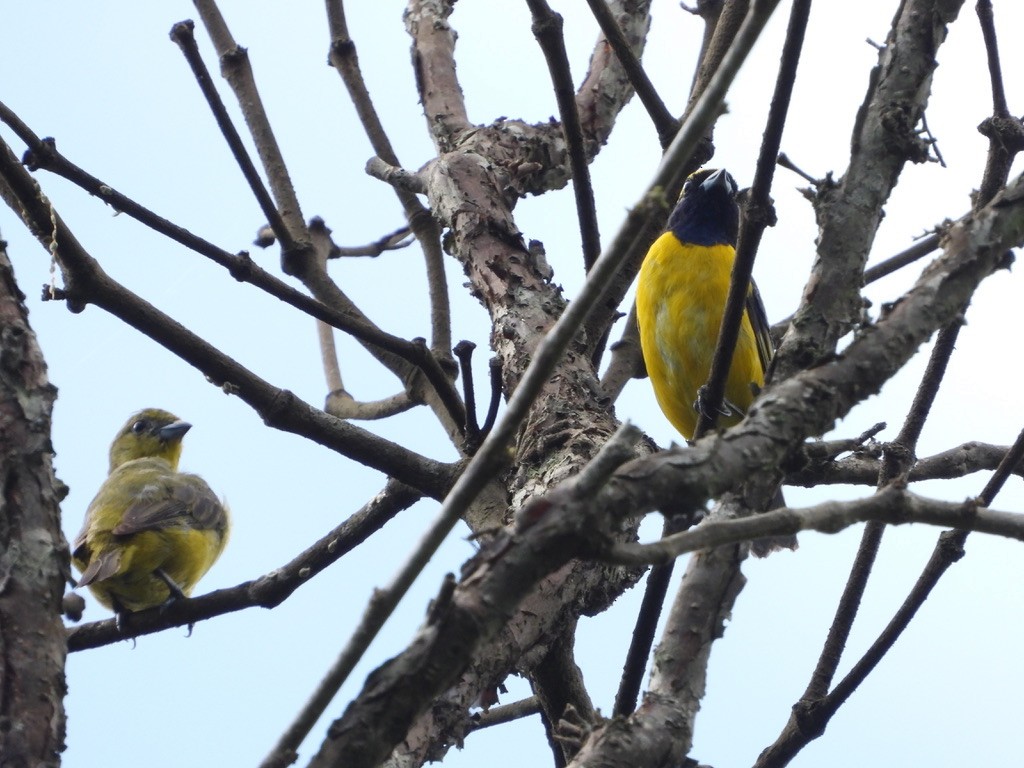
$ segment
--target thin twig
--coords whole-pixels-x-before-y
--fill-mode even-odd
[[[989,70],[993,104],[993,117],[1000,118],[1007,118],[1011,116],[1009,111],[1004,88],[991,0],[976,0],[976,11],[985,43],[987,63]]]
[[[485,437],[493,427],[496,419],[502,396],[502,366],[501,359],[497,357],[492,357],[489,362],[490,386],[491,394],[488,409],[484,423],[481,429],[481,435]]]
[[[569,63],[562,32],[562,17],[551,9],[546,0],[527,0],[533,19],[532,29],[546,59],[559,111],[563,133],[568,150],[578,219],[581,235],[585,272],[590,271],[601,250],[595,202]]]
[[[809,16],[811,0],[795,0],[792,7],[777,78],[755,171],[754,180],[745,206],[729,288],[709,377],[703,391],[702,404],[694,437],[698,438],[714,425],[724,397],[725,387],[746,306],[755,257],[764,229],[772,218],[770,191]]]
[[[648,77],[639,60],[633,52],[621,31],[605,0],[587,0],[593,14],[601,29],[603,34],[615,53],[636,93],[647,111],[658,134],[659,140],[663,149],[669,145],[679,126],[679,121],[670,113]]]
[[[674,560],[653,566],[649,571],[642,601],[626,655],[613,707],[613,716],[627,716],[636,709],[640,689],[650,655],[664,603],[674,570]],[[686,529],[692,522],[678,515],[666,516],[663,526],[662,539]]]
[[[923,238],[913,245],[901,252],[865,270],[863,280],[865,285],[869,284],[902,268],[933,252],[939,247],[941,240],[941,233],[934,233]]]
[[[375,109],[360,68],[356,46],[349,33],[342,0],[325,0],[331,42],[329,60],[342,78],[364,130],[376,154],[393,167],[399,167],[400,163]],[[439,359],[445,360],[452,346],[450,306],[438,223],[412,192],[396,188],[396,194],[405,212],[406,218],[424,253],[431,313],[431,349]]]
[[[453,349],[459,364],[463,386],[463,397],[466,413],[465,435],[468,446],[466,451],[472,455],[480,441],[480,428],[477,420],[475,396],[472,369],[472,354],[477,345],[467,340],[461,340]]]
[[[916,461],[907,476],[908,483],[934,479],[949,479],[962,477],[976,472],[995,469],[1006,454],[1008,447],[970,441]],[[855,452],[855,454],[823,465],[816,462],[813,457],[809,456],[811,463],[797,469],[790,469],[787,462],[787,484],[805,487],[815,487],[821,484],[842,484],[877,485],[879,466],[878,457]],[[1024,477],[1024,465],[1013,470],[1016,475]]]
[[[469,733],[496,725],[504,724],[540,713],[540,704],[537,696],[531,696],[506,705],[493,707],[471,716],[467,726],[467,732]]]
[[[785,535],[806,531],[833,534],[859,523],[872,520],[894,525],[917,523],[943,527],[953,527],[962,533],[976,531],[1024,542],[1024,517],[1016,512],[992,510],[971,502],[952,502],[926,498],[892,485],[869,497],[853,501],[830,501],[803,509],[781,508],[750,517],[725,520],[709,520],[694,528],[648,544],[614,543],[602,555],[602,559],[614,564],[635,566],[663,563],[687,553],[719,547],[763,537]]]
[[[261,178],[213,83],[208,70],[202,59],[194,35],[194,23],[190,20],[175,23],[171,30],[170,37],[178,45],[186,59],[228,145],[264,215],[285,252],[295,252],[299,245],[288,229]]]

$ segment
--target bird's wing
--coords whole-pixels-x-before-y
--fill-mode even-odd
[[[75,538],[72,547],[72,553],[77,557],[82,556],[78,554],[80,551],[84,552],[88,542],[87,541],[90,519],[87,513],[83,522],[83,526]]]
[[[176,527],[184,525],[201,529],[223,529],[226,525],[226,513],[218,498],[205,482],[196,475],[177,474],[146,485],[126,510],[121,520],[111,531],[115,535],[130,535],[144,531]]]
[[[116,574],[120,566],[121,548],[110,548],[89,560],[89,564],[78,579],[77,586],[82,587],[92,583],[102,581]]]
[[[774,345],[771,335],[765,308],[758,289],[755,282],[751,279],[746,301],[746,309],[755,337],[763,373],[767,374],[769,363],[774,353]]]

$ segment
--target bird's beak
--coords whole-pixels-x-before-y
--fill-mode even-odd
[[[731,191],[730,186],[731,177],[727,170],[723,168],[716,171],[705,179],[701,186],[706,191],[710,191],[714,189],[719,189]]]
[[[157,433],[161,441],[168,442],[181,439],[193,425],[182,420],[178,420],[159,429]]]

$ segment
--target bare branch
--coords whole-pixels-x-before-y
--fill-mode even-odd
[[[472,717],[467,730],[471,732],[506,723],[540,713],[540,704],[536,696],[531,696],[507,705],[493,707]]]
[[[578,219],[581,235],[585,271],[589,272],[601,251],[595,203],[588,165],[569,63],[562,32],[562,17],[551,10],[546,0],[526,0],[533,16],[533,31],[547,61],[559,110],[564,138],[568,149]]]
[[[282,265],[285,272],[291,274],[298,271],[292,262],[309,258],[309,237],[298,200],[279,146],[258,92],[246,49],[236,43],[214,0],[193,0],[219,58],[222,73],[235,94],[270,185],[277,211],[286,232],[285,236],[275,228],[275,232],[283,247]]]
[[[202,372],[210,382],[231,394],[236,394],[258,412],[269,426],[302,435],[353,459],[400,479],[434,497],[444,496],[452,470],[446,465],[423,457],[396,444],[332,417],[304,402],[291,392],[274,387],[109,277],[81,245],[40,191],[36,183],[16,160],[6,143],[0,142],[0,173],[14,198],[11,205],[48,251],[51,246],[64,274],[69,306],[80,309],[86,301],[102,308],[148,336]]]
[[[709,520],[688,531],[672,535],[650,544],[632,544],[624,543],[613,545],[606,554],[608,561],[622,565],[650,565],[668,562],[684,554],[768,536],[792,534],[810,530],[828,534],[837,533],[855,524],[871,521],[896,525],[918,523],[970,531],[977,531],[1024,541],[1024,515],[981,508],[971,503],[958,503],[926,498],[894,486],[889,486],[866,498],[853,501],[831,501],[803,509],[783,508],[740,519],[730,520]]]
[[[176,23],[171,29],[170,37],[180,48],[192,70],[222,133],[230,148],[263,213],[286,253],[295,255],[301,248],[299,238],[290,232],[258,173],[215,87],[199,52],[194,36],[194,23],[190,20]],[[207,7],[216,8],[212,3],[206,3]]]
[[[956,17],[963,0],[909,0],[901,5],[885,47],[881,51],[853,132],[851,161],[842,181],[821,184],[816,191],[815,206],[819,222],[818,258],[801,305],[793,320],[791,330],[780,347],[775,366],[776,375],[785,376],[816,363],[834,351],[837,340],[860,322],[862,303],[860,293],[863,271],[885,203],[907,161],[924,162],[928,151],[914,131],[925,108],[936,63],[935,54],[945,38],[947,27]]]
[[[603,0],[588,0],[588,4],[604,35],[619,61],[637,94],[651,118],[663,147],[668,147],[679,126],[679,121],[672,116],[654,87],[626,39],[607,3]]]
[[[439,359],[446,360],[452,345],[450,307],[438,224],[411,191],[396,188],[396,194],[405,212],[407,220],[424,253],[431,310],[431,349]],[[325,0],[331,39],[329,61],[342,77],[364,129],[376,154],[392,167],[399,167],[399,162],[372,102],[361,71],[355,44],[349,34],[342,0]]]
[[[976,472],[996,469],[1010,448],[1006,446],[991,445],[972,441],[916,461],[907,475],[908,482],[936,479],[948,479],[962,477]],[[795,472],[787,472],[786,479],[787,484],[809,487],[814,485],[837,483],[867,485],[876,485],[881,461],[878,456],[863,452],[858,452],[853,455],[824,464],[813,463]],[[1024,466],[1019,465],[1013,470],[1016,475],[1024,477]]]

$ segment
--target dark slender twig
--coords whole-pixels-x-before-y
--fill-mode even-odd
[[[976,0],[976,11],[985,43],[986,57],[990,76],[993,104],[993,116],[997,118],[1005,118],[1010,116],[1004,88],[991,0]]]
[[[129,615],[124,633],[118,630],[114,619],[88,623],[68,630],[67,639],[69,652],[84,650],[175,627],[187,625],[223,614],[252,607],[271,608],[285,601],[295,590],[363,542],[400,512],[406,509],[422,497],[420,493],[394,480],[389,480],[385,488],[346,520],[286,564],[265,575],[230,588],[218,590],[198,597],[173,602],[165,607]]]
[[[903,251],[888,258],[874,266],[865,270],[863,276],[864,285],[872,283],[936,251],[941,243],[942,232],[935,232],[921,238],[918,242]],[[789,316],[772,325],[771,332],[774,339],[778,340],[785,332],[793,317]]]
[[[544,54],[549,70],[559,111],[563,133],[568,150],[578,219],[581,235],[585,270],[589,272],[601,252],[600,238],[594,197],[570,68],[562,32],[563,18],[551,9],[546,0],[527,0],[533,19],[532,30]]]
[[[386,252],[408,248],[414,240],[409,237],[411,230],[407,225],[393,231],[370,243],[357,246],[341,246],[331,241],[331,248],[326,258],[331,259],[345,257],[369,257],[374,258]],[[271,228],[267,226],[259,230],[254,244],[262,248],[267,248],[275,243],[276,239]],[[310,221],[308,225],[311,231],[318,226],[326,228],[322,217],[314,216]],[[332,231],[327,229],[328,235]]]
[[[934,233],[923,238],[913,245],[901,252],[865,270],[864,275],[864,285],[869,284],[902,268],[935,251],[939,247],[941,240],[941,233]]]
[[[1020,473],[1021,462],[1024,457],[1024,431],[1022,431],[986,484],[978,498],[982,505],[988,507],[994,502],[996,495],[1002,488],[1011,475]]]
[[[667,563],[653,566],[649,571],[642,601],[627,653],[613,708],[613,716],[627,716],[636,709],[640,689],[655,636],[661,613],[674,570],[674,560]],[[662,538],[684,530],[690,521],[685,524],[676,516],[666,516],[663,526]]]
[[[770,191],[803,43],[812,0],[795,0],[792,7],[778,75],[758,158],[753,182],[744,210],[730,286],[708,381],[703,390],[702,406],[694,438],[713,428],[724,397],[725,383],[728,376],[747,300],[754,261],[763,231],[772,218]]]
[[[472,369],[472,355],[477,345],[467,340],[461,340],[453,349],[459,364],[463,386],[463,397],[466,415],[465,428],[465,438],[468,445],[467,452],[472,453],[478,445],[480,440],[480,430],[477,418]]]
[[[481,431],[482,436],[486,437],[494,425],[502,396],[502,364],[500,358],[496,357],[492,357],[489,362],[490,385],[491,389],[490,399],[487,413]]]
[[[587,0],[593,14],[609,44],[615,53],[637,95],[647,111],[658,134],[662,149],[668,146],[679,127],[679,121],[670,113],[648,77],[640,62],[625,39],[619,26],[604,0]]]
[[[174,24],[169,36],[180,48],[234,157],[270,226],[285,252],[295,252],[298,248],[298,244],[287,228],[271,196],[257,170],[216,89],[199,51],[194,35],[194,22],[187,20]]]
[[[815,187],[822,183],[822,180],[814,177],[795,165],[785,152],[780,152],[776,161],[779,166],[791,171],[795,173]]]

